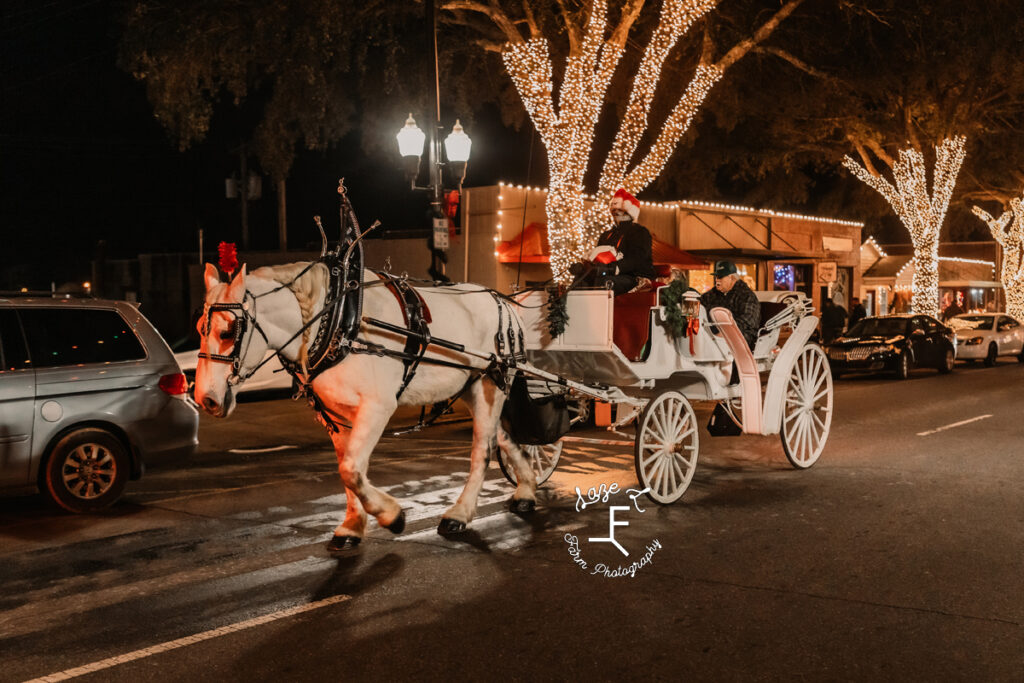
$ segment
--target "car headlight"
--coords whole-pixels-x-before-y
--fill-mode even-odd
[[[964,345],[979,345],[984,341],[982,337],[974,337],[964,341]]]

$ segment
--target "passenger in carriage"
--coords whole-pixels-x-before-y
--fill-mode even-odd
[[[752,350],[756,342],[760,321],[761,307],[756,295],[739,276],[736,266],[732,261],[722,260],[716,262],[714,268],[715,286],[701,296],[701,303],[707,311],[717,307],[724,307],[730,311],[738,327]]]
[[[587,286],[611,287],[615,296],[629,292],[636,287],[640,278],[654,279],[655,275],[652,257],[652,237],[645,227],[634,222],[639,216],[639,201],[624,189],[619,189],[609,202],[609,209],[616,224],[601,235],[596,246],[590,253],[586,262],[574,264],[570,267],[570,272],[577,277],[575,284]]]

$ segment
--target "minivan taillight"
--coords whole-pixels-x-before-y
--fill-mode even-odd
[[[188,381],[186,377],[183,373],[176,373],[162,376],[159,381],[159,387],[165,392],[173,396],[182,395],[186,393],[188,389]]]

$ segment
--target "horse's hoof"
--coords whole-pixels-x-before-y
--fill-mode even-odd
[[[326,546],[328,552],[336,553],[347,552],[355,549],[361,543],[361,538],[356,536],[335,535]]]
[[[525,514],[535,512],[536,504],[534,500],[526,499],[519,499],[511,498],[509,501],[509,510],[514,513],[519,514]]]
[[[465,531],[467,527],[466,523],[450,518],[442,518],[437,530],[439,535],[445,536],[459,534]]]
[[[399,534],[403,532],[405,528],[406,519],[405,518],[404,510],[400,510],[398,515],[391,524],[387,525],[385,528],[394,534]]]

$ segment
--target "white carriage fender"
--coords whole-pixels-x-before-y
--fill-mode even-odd
[[[787,382],[796,361],[818,324],[818,316],[806,316],[799,322],[774,361],[765,392],[763,414],[763,435],[774,435],[780,432]]]
[[[736,366],[742,397],[742,428],[744,433],[755,434],[765,433],[763,424],[760,400],[761,388],[759,375],[756,362],[746,340],[735,323],[732,313],[727,308],[717,307],[710,310],[710,316],[718,326],[731,351]]]

